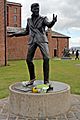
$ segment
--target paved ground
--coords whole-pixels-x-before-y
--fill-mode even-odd
[[[34,119],[20,116],[17,116],[8,112],[8,106],[9,108],[8,102],[8,98],[2,99],[0,101],[0,120],[80,120],[80,96],[78,95],[71,95],[71,108],[70,109],[67,113],[56,116],[55,116],[52,118],[41,118],[37,119],[39,118]]]

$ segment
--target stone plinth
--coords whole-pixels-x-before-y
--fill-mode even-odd
[[[73,58],[69,57],[63,57],[60,59],[67,60],[71,60]]]
[[[54,115],[58,115],[64,113],[68,111],[70,107],[70,89],[69,85],[68,85],[64,83],[58,82],[52,81],[54,82],[49,81],[53,84],[53,91],[51,91],[48,93],[36,93],[26,92],[21,89],[22,90],[19,90],[19,86],[18,89],[15,89],[15,88],[20,85],[21,87],[21,83],[16,83],[12,85],[9,87],[10,93],[9,108],[10,112],[15,113],[13,114],[25,116],[33,118],[40,118],[53,117]],[[35,84],[38,82],[37,80]]]

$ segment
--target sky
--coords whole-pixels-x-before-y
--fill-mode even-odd
[[[27,18],[31,16],[31,10],[30,8],[31,4],[36,2],[40,4],[40,15],[44,16],[48,16],[47,17],[50,22],[52,20],[53,12],[56,16],[57,14],[58,19],[56,23],[53,27],[52,30],[53,30],[60,33],[68,36],[71,37],[69,41],[69,47],[80,47],[80,0],[9,0],[7,1],[21,3],[22,7],[22,27],[25,28],[27,23]]]

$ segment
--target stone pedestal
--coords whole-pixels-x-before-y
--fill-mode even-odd
[[[53,81],[53,82],[50,81],[54,88],[53,87],[53,91],[51,91],[48,93],[35,93],[27,92],[24,90],[25,91],[21,90],[23,89],[19,90],[19,86],[18,89],[14,89],[18,86],[21,85],[21,83],[16,83],[12,85],[9,87],[10,93],[9,108],[10,112],[15,113],[13,114],[25,116],[33,118],[40,118],[53,117],[54,115],[58,115],[64,113],[68,111],[70,107],[70,86],[64,83],[58,82]],[[38,82],[37,80],[36,82]]]

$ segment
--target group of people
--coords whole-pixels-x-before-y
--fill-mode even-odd
[[[63,56],[66,57],[70,57],[70,49],[69,49],[66,47],[65,47],[63,52]],[[72,52],[73,57],[75,54],[75,60],[77,60],[78,59],[79,61],[79,50],[75,50],[73,49],[71,50]],[[76,51],[76,52],[75,53],[75,51]]]
[[[75,60],[77,60],[78,59],[79,61],[79,50],[75,50],[72,49],[72,55],[74,55],[74,52],[75,54],[75,57],[76,55]],[[75,51],[77,52],[75,53],[76,52]]]

